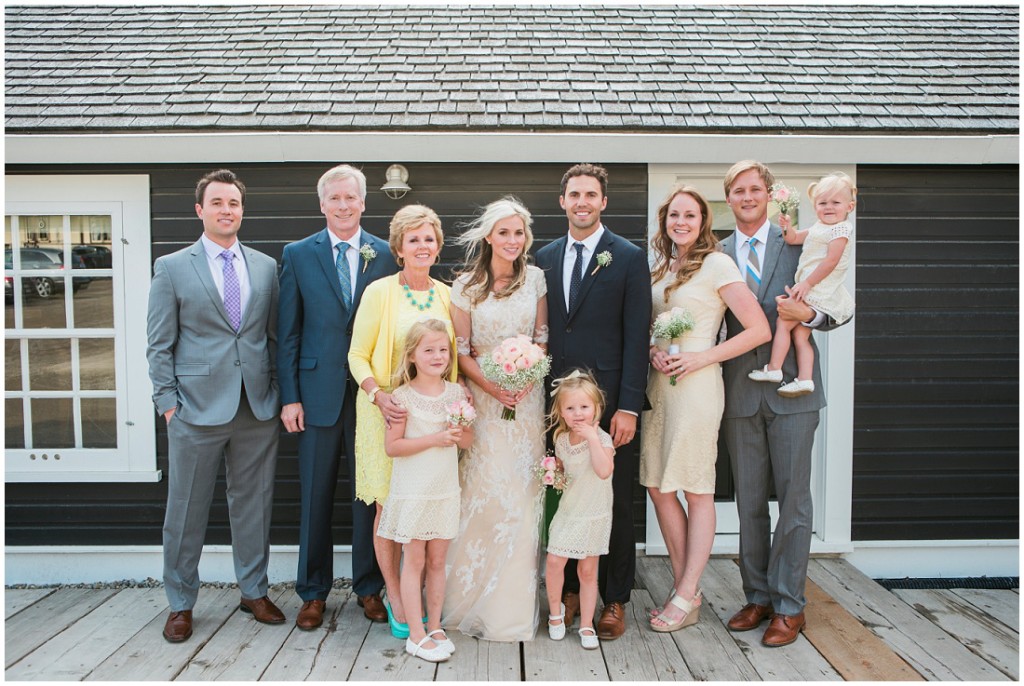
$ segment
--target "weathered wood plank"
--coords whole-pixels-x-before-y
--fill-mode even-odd
[[[356,681],[432,681],[436,673],[436,665],[408,655],[405,651],[405,640],[393,637],[387,624],[373,623],[369,629],[349,676],[349,680]]]
[[[608,681],[609,677],[607,668],[600,650],[583,650],[576,630],[579,626],[579,617],[573,622],[576,628],[568,627],[565,638],[560,641],[554,641],[549,638],[546,624],[549,613],[546,600],[542,598],[540,612],[542,619],[540,628],[534,641],[523,643],[523,651],[524,679],[530,681]],[[635,631],[637,627],[631,626],[626,631]]]
[[[480,640],[463,634],[457,631],[447,631],[447,635],[455,643],[456,652],[447,662],[439,663],[436,676],[437,681],[479,682],[484,681],[521,681],[520,650],[520,642],[499,642]]]
[[[117,592],[113,589],[104,589],[100,590],[67,588],[58,590],[21,611],[5,622],[5,667],[8,668],[105,602]]]
[[[944,680],[988,681],[1007,679],[1003,674],[973,653],[932,622],[918,614],[898,597],[873,581],[847,562],[837,559],[811,559],[808,574],[816,583],[891,647],[917,671],[928,680]]]
[[[932,621],[1010,678],[1019,680],[1019,634],[983,613],[975,606],[949,591],[939,590],[898,589],[894,592],[918,612]]]
[[[236,588],[202,590],[193,617],[193,637],[180,644],[171,644],[164,639],[162,633],[169,609],[165,606],[148,624],[96,667],[84,680],[117,681],[168,681],[174,679],[187,665],[237,608],[239,595]]]
[[[974,605],[986,614],[996,619],[1015,631],[1019,633],[1019,596],[1009,590],[995,589],[952,589],[952,592]]]
[[[804,634],[819,652],[842,676],[846,681],[924,681],[923,677],[911,667],[879,638],[862,625],[858,620],[812,581],[808,579],[805,593],[807,600],[805,612],[807,624]]]
[[[691,674],[697,681],[755,681],[761,678],[712,607],[711,601],[705,596],[699,620],[696,624],[683,630],[669,634],[677,646]],[[644,581],[652,599],[665,600],[673,582],[671,567],[668,557],[647,557],[638,559],[638,573]],[[643,607],[645,615],[648,607]],[[654,606],[653,600],[648,606]]]
[[[303,602],[293,589],[288,587],[279,606],[286,616],[291,631],[261,676],[260,681],[302,681],[307,679],[313,667],[321,646],[325,639],[334,614],[341,603],[335,602],[326,610],[323,625],[315,631],[305,631],[295,628],[294,621],[297,616]]]
[[[120,591],[90,613],[41,646],[4,673],[7,680],[80,680],[87,676],[93,669],[135,635],[166,607],[166,598],[162,588],[128,588]]]
[[[330,616],[330,622],[325,615],[325,626],[318,631],[326,632],[306,680],[344,681],[348,679],[371,624],[364,616],[362,608],[358,606],[355,595],[347,591],[334,590],[328,598],[327,612]]]
[[[5,620],[9,619],[21,611],[56,591],[56,588],[42,588],[38,589],[4,589]]]
[[[788,680],[808,681],[841,680],[841,676],[834,669],[802,635],[792,644],[782,648],[770,648],[763,645],[761,639],[767,626],[766,621],[760,629],[744,632],[732,632],[732,637],[743,649],[760,678],[767,681]],[[730,559],[713,558],[708,564],[702,582],[705,600],[709,601],[719,618],[724,623],[745,604],[739,567]]]
[[[627,606],[627,631],[622,637],[614,641],[602,642],[601,647],[611,681],[693,681],[692,676],[676,644],[669,634],[655,632],[648,627],[648,608],[654,604],[647,590],[634,590],[631,595],[631,601]]]
[[[258,679],[294,628],[294,621],[279,625],[267,625],[255,621],[250,614],[236,610],[207,643],[195,655],[190,663],[175,679],[185,681],[254,681]],[[279,605],[295,592],[291,589],[271,589],[268,595],[273,602]],[[236,604],[240,597],[236,595]]]

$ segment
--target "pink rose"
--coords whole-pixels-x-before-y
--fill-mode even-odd
[[[556,462],[554,456],[545,456],[541,462],[541,467],[546,470],[550,471],[554,470],[556,466]]]
[[[517,359],[515,364],[516,368],[521,370],[526,368],[530,366],[528,358],[524,355]]]
[[[544,474],[542,481],[543,485],[549,486],[554,484],[554,476],[553,472],[549,471]]]
[[[475,409],[470,404],[463,402],[464,406],[462,411],[462,415],[467,421],[471,421],[475,420],[476,416]]]
[[[510,375],[516,373],[516,363],[507,361],[502,364],[502,371],[506,374]]]
[[[494,363],[500,365],[504,363],[504,357],[500,350],[494,350],[491,356]]]
[[[790,195],[789,188],[783,187],[777,190],[774,197],[775,201],[784,201],[789,199]]]

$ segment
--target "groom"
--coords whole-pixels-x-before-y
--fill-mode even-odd
[[[750,380],[747,373],[768,363],[772,342],[723,363],[725,406],[722,428],[732,462],[740,527],[740,570],[747,604],[727,622],[732,631],[755,630],[766,617],[772,619],[761,640],[765,646],[776,647],[793,643],[804,628],[805,585],[812,528],[812,507],[810,487],[811,452],[820,409],[826,405],[816,352],[813,367],[814,392],[795,398],[780,397],[776,385]],[[732,165],[724,180],[725,198],[736,219],[736,231],[722,242],[722,250],[736,261],[774,330],[778,318],[797,320],[823,331],[837,327],[833,320],[788,296],[802,249],[785,244],[780,228],[768,221],[769,192],[775,180],[769,168],[760,162],[745,160]],[[772,537],[768,502],[772,483],[778,497],[779,517]],[[796,378],[796,357],[791,347],[783,366],[785,378]],[[742,331],[742,326],[729,310],[726,317],[729,338]]]
[[[633,587],[636,564],[632,496],[637,467],[633,440],[638,433],[637,422],[645,400],[651,308],[650,272],[645,252],[601,225],[600,214],[606,208],[608,175],[604,168],[593,164],[576,164],[562,176],[560,203],[568,218],[568,235],[554,241],[536,253],[536,263],[546,274],[553,378],[575,367],[590,369],[607,398],[600,425],[611,434],[616,450],[613,484],[614,501],[609,553],[599,559],[598,588],[605,605],[597,624],[598,636],[605,641],[617,638],[625,632],[625,607]],[[566,568],[565,590],[566,626],[570,625],[579,608],[579,585],[574,560]]]

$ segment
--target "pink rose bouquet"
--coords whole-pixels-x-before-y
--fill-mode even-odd
[[[562,491],[568,486],[571,481],[571,477],[566,473],[552,452],[550,450],[534,468],[534,473],[544,486],[553,488],[558,491]]]
[[[460,400],[452,404],[448,409],[448,423],[451,425],[468,426],[472,424],[476,417],[476,412],[474,407],[466,400]]]
[[[479,361],[482,372],[487,379],[504,390],[518,393],[531,385],[543,380],[550,370],[551,357],[545,354],[544,350],[525,335],[520,334],[505,340],[488,355],[484,355]],[[504,408],[501,418],[508,420],[515,420],[515,409]]]
[[[782,214],[792,216],[792,212],[798,208],[800,200],[798,191],[794,188],[779,182],[773,185],[770,190],[770,199],[775,202]]]

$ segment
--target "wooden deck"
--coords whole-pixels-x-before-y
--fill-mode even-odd
[[[451,633],[458,649],[451,661],[436,666],[405,655],[402,643],[391,637],[386,625],[368,623],[347,591],[336,591],[328,600],[329,619],[319,631],[301,632],[292,625],[263,626],[237,610],[238,589],[202,589],[192,638],[183,644],[169,645],[160,635],[167,611],[163,588],[93,589],[61,588],[5,590],[5,679],[15,680],[197,681],[201,680],[264,681],[342,680],[359,681],[512,681],[867,680],[1019,680],[1019,594],[1010,590],[886,590],[839,559],[813,559],[809,570],[807,631],[795,644],[772,650],[759,644],[761,632],[731,633],[723,624],[743,602],[738,568],[731,559],[713,558],[703,578],[704,608],[697,625],[673,634],[656,634],[645,627],[645,609],[666,595],[671,581],[667,558],[642,556],[625,636],[594,651],[583,651],[573,631],[560,644],[549,640],[542,629],[535,641],[517,644],[488,643]],[[275,587],[270,594],[290,619],[297,615],[299,600],[290,587]]]

